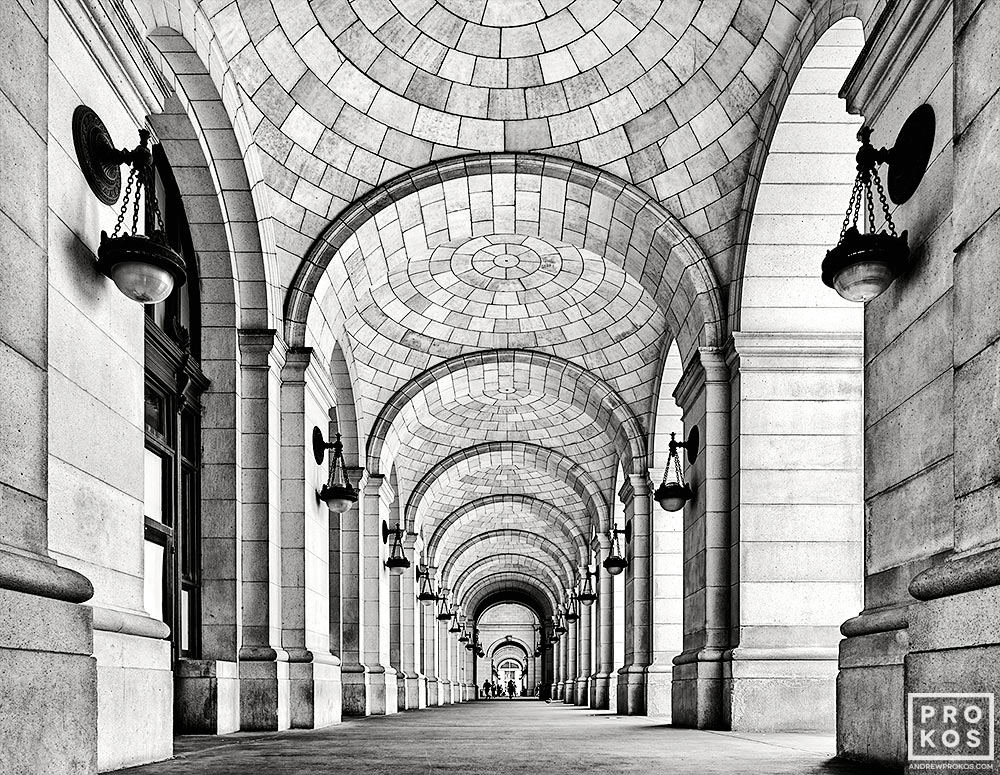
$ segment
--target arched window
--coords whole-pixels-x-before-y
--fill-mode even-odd
[[[200,368],[200,331],[198,309],[199,275],[188,224],[177,185],[161,147],[154,148],[155,187],[167,237],[172,247],[185,259],[188,281],[161,304],[147,306],[145,321],[145,399],[144,576],[145,606],[148,614],[170,625],[173,659],[200,657],[200,523],[201,395],[209,385]]]

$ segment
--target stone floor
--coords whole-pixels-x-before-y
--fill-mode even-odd
[[[873,775],[882,771],[833,758],[833,737],[806,733],[750,734],[674,729],[653,719],[619,716],[555,703],[547,704],[534,700],[492,700],[395,715],[352,720],[323,730],[178,738],[175,760],[119,771],[120,775],[286,775],[357,773],[366,775],[456,773],[463,775],[505,774],[624,773],[695,775],[801,775],[831,773],[838,775]]]

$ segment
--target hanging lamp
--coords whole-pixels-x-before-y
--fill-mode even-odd
[[[328,482],[324,484],[319,493],[319,498],[327,504],[331,511],[338,513],[343,513],[349,510],[358,499],[358,492],[351,484],[347,476],[346,465],[343,455],[343,445],[341,439],[341,434],[337,433],[333,442],[326,442],[321,431],[318,427],[314,427],[313,434],[313,445],[314,457],[318,465],[322,463],[327,449],[332,450]]]
[[[89,106],[81,105],[74,110],[72,127],[75,147],[80,167],[91,189],[100,201],[110,205],[116,202],[121,190],[121,164],[130,165],[130,171],[116,224],[110,237],[102,230],[98,254],[98,269],[111,279],[125,296],[143,304],[155,304],[166,300],[174,289],[184,284],[186,277],[184,260],[168,243],[153,183],[153,162],[149,144],[151,135],[148,129],[139,129],[140,144],[130,151],[115,149],[107,129],[98,115]]]
[[[598,598],[593,588],[592,577],[596,576],[596,570],[592,573],[588,564],[585,568],[585,574],[581,585],[581,589],[578,595],[579,602],[587,606],[591,606]]]
[[[449,621],[452,617],[452,613],[447,600],[447,595],[445,590],[439,590],[438,594],[439,606],[438,612],[436,616],[437,620],[442,621]]]
[[[609,531],[608,535],[611,545],[608,556],[603,563],[603,567],[612,575],[620,575],[628,565],[628,561],[625,557],[621,547],[620,536],[624,536],[626,543],[630,541],[632,535],[631,522],[627,522],[624,529],[620,529],[615,526]]]
[[[410,567],[411,563],[405,554],[402,542],[404,531],[398,523],[394,528],[390,528],[387,522],[383,520],[382,529],[383,544],[387,544],[391,536],[393,542],[389,554],[383,565],[393,574],[398,575],[402,573],[405,569]]]
[[[424,604],[438,601],[438,596],[431,587],[430,573],[428,568],[418,565],[416,568],[416,578],[419,583],[419,591],[417,595],[417,599]]]
[[[691,431],[686,441],[680,442],[676,441],[675,432],[670,434],[668,458],[664,470],[663,480],[654,493],[654,499],[664,511],[675,512],[681,510],[685,504],[693,498],[693,492],[684,479],[678,449],[683,448],[687,450],[687,456],[689,464],[693,464],[697,459],[700,436],[697,425]]]
[[[566,622],[576,622],[580,617],[577,605],[577,598],[576,589],[570,591],[566,605],[564,616]]]
[[[823,282],[848,301],[866,302],[883,293],[894,280],[908,268],[910,257],[906,231],[897,234],[878,170],[879,165],[887,163],[889,196],[895,204],[902,204],[912,196],[926,171],[932,150],[935,131],[935,115],[930,105],[924,104],[913,111],[901,128],[892,149],[876,148],[870,143],[872,128],[866,125],[858,129],[857,138],[861,145],[856,155],[857,173],[837,245],[827,253],[821,267]],[[877,195],[884,223],[881,231],[874,231],[876,218],[874,200]]]

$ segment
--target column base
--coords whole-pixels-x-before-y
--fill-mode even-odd
[[[590,678],[579,678],[576,683],[575,702],[576,706],[588,707],[590,700]]]
[[[239,671],[237,661],[197,660],[183,659],[175,666],[174,727],[177,732],[183,734],[226,734],[238,731],[240,726],[240,704]]]
[[[572,705],[576,704],[576,685],[575,681],[566,681],[563,687],[563,703]]]
[[[343,716],[391,715],[398,712],[397,699],[398,695],[396,671],[391,668],[367,669],[360,671],[353,669],[349,672],[342,668],[343,696]]]
[[[439,683],[437,677],[426,677],[426,699],[427,707],[437,707],[441,705],[441,700],[439,688]]]
[[[837,657],[835,649],[817,648],[732,649],[724,656],[722,691],[724,722],[732,731],[761,732],[786,731],[834,731],[836,724],[836,693]]]
[[[277,731],[289,729],[291,725],[289,665],[286,653],[265,647],[242,650],[239,663],[240,731]]]
[[[904,663],[910,648],[910,638],[903,609],[896,622],[888,621],[889,617],[863,614],[842,624],[842,632],[848,637],[840,643],[836,698],[837,708],[837,753],[846,758],[882,764],[900,764],[906,761],[906,690],[904,676]]]
[[[297,729],[314,729],[340,723],[342,719],[342,679],[339,659],[329,654],[315,654],[304,650],[290,655],[289,669],[290,687],[290,727]]]
[[[140,615],[94,607],[94,652],[97,662],[97,727],[98,771],[107,771],[167,759],[173,755],[174,717],[174,680],[169,642],[164,639],[170,630],[163,622]]]
[[[416,673],[397,673],[397,703],[399,711],[425,708],[427,703],[426,678]]]
[[[700,649],[680,653],[673,661],[672,710],[672,726],[703,729],[725,729],[722,701],[722,651],[714,649]]]
[[[0,758],[6,771],[55,775],[92,775],[97,772],[97,667],[93,656],[92,614],[90,607],[0,588],[0,609],[3,613],[3,624],[0,628],[0,694],[5,708],[17,710],[0,714]]]
[[[660,662],[655,662],[646,669],[647,715],[662,718],[668,720],[672,717],[673,664],[664,664]]]
[[[646,715],[647,709],[646,676],[646,666],[630,665],[621,669],[618,674],[617,687],[617,714],[622,715]]]
[[[590,707],[594,709],[603,710],[610,710],[611,679],[609,674],[599,672],[590,678]]]
[[[438,678],[438,693],[439,705],[446,705],[454,703],[452,692],[452,682],[448,679]]]

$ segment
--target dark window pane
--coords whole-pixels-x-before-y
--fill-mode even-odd
[[[164,423],[165,409],[163,397],[150,390],[147,388],[145,394],[145,426],[146,432],[162,436],[164,435]]]

